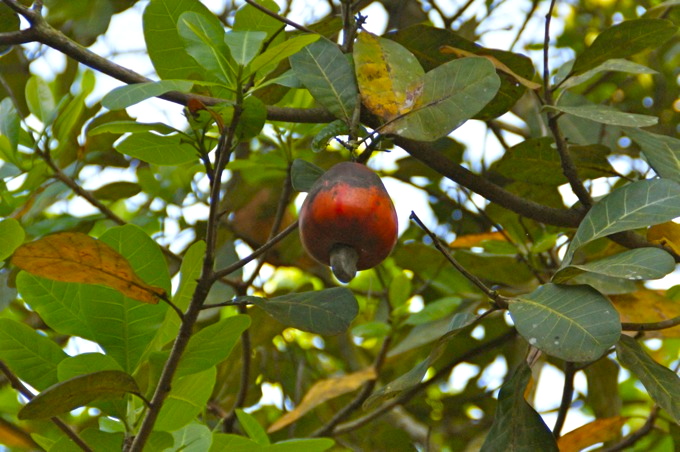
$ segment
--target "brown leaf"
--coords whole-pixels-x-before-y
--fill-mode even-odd
[[[357,372],[340,377],[321,380],[315,383],[305,395],[299,405],[293,410],[285,414],[275,422],[268,429],[268,433],[274,432],[294,422],[312,409],[328,400],[353,391],[359,388],[366,382],[376,378],[375,370],[371,367]]]
[[[676,254],[680,254],[680,224],[671,221],[650,227],[647,232],[647,238],[649,242],[667,247],[673,250]]]
[[[493,64],[495,68],[511,76],[519,83],[532,90],[537,90],[541,88],[541,85],[535,82],[529,80],[517,74],[507,66],[496,58],[490,55],[480,55],[461,49],[446,45],[440,46],[440,52],[446,54],[452,54],[458,57],[482,57],[488,59]]]
[[[671,319],[680,316],[680,303],[666,297],[662,292],[646,289],[642,289],[633,293],[617,295],[611,295],[610,297],[620,315],[622,322],[639,323],[651,323]],[[650,337],[680,337],[680,325],[671,328],[655,331],[648,331],[646,334]]]
[[[628,418],[618,416],[609,418],[597,419],[589,423],[562,436],[558,441],[558,445],[560,452],[577,452],[595,444],[609,441],[615,439],[619,436],[621,428]]]
[[[449,244],[450,247],[455,248],[469,248],[479,246],[482,242],[491,240],[502,241],[507,241],[506,237],[500,232],[490,232],[486,233],[470,234],[457,237],[454,241]]]
[[[82,233],[57,233],[23,245],[16,250],[11,262],[18,267],[34,275],[57,281],[101,285],[115,289],[128,297],[142,302],[156,304],[160,298],[165,296],[165,291],[161,288],[148,285],[137,276],[127,260],[107,244]]]

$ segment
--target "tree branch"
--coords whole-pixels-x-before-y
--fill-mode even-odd
[[[566,420],[568,411],[571,405],[574,389],[574,377],[577,370],[573,363],[569,362],[566,362],[564,372],[564,383],[561,402],[560,405],[557,418],[553,430],[553,435],[556,439],[560,437],[562,429]]]
[[[648,323],[622,323],[622,330],[627,331],[653,331],[666,329],[674,327],[680,324],[680,316],[678,316],[673,318],[661,321]]]

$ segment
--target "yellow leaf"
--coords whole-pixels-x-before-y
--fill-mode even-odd
[[[8,447],[25,449],[28,450],[38,450],[37,445],[31,438],[28,432],[23,431],[18,427],[5,420],[0,417],[0,444]]]
[[[356,390],[366,382],[376,378],[375,370],[371,367],[357,372],[340,377],[321,380],[314,384],[306,394],[300,404],[293,410],[285,414],[275,422],[268,429],[268,433],[274,432],[294,422],[312,409],[328,400]]]
[[[671,221],[650,227],[647,232],[647,239],[650,243],[659,244],[673,250],[676,254],[680,254],[680,225]]]
[[[452,242],[449,245],[450,247],[455,248],[469,248],[480,245],[482,242],[491,240],[502,241],[507,241],[505,236],[500,232],[490,232],[486,233],[470,234],[458,237]]]
[[[561,437],[558,441],[558,445],[560,452],[577,452],[583,449],[598,443],[609,441],[615,439],[619,436],[621,428],[628,419],[624,417],[619,416],[615,417],[598,419],[568,433]]]
[[[384,119],[389,120],[406,113],[413,108],[422,91],[422,76],[424,72],[415,57],[406,49],[396,42],[380,38],[367,32],[362,32],[358,36],[354,52],[355,68],[362,101],[365,106],[373,113]]]
[[[23,245],[16,250],[11,262],[18,267],[34,275],[57,281],[77,283],[103,285],[117,290],[128,297],[142,302],[154,304],[158,302],[160,297],[165,297],[165,291],[161,288],[148,285],[137,276],[127,260],[107,244],[82,233],[57,233]]]
[[[633,293],[610,296],[611,300],[620,314],[621,322],[640,323],[651,323],[671,319],[680,316],[680,303],[664,296],[662,292],[646,289],[642,289]],[[680,337],[680,325],[671,328],[655,331],[649,331],[645,334],[649,337]]]
[[[488,59],[493,64],[495,68],[509,75],[522,85],[532,90],[537,90],[541,88],[541,85],[535,82],[529,80],[517,74],[507,66],[496,58],[490,55],[480,55],[461,49],[446,45],[440,46],[440,52],[446,54],[452,54],[458,57],[482,57]]]

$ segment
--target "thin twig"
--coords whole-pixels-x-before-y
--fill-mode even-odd
[[[254,7],[264,13],[278,20],[299,30],[308,33],[314,34],[315,32],[280,15],[257,3],[253,0],[245,0],[248,4]]]
[[[336,436],[348,433],[362,427],[373,420],[383,415],[391,410],[398,405],[404,404],[410,400],[416,395],[437,381],[448,376],[453,368],[459,364],[479,355],[495,348],[505,343],[517,334],[514,329],[483,344],[465,353],[437,371],[433,377],[426,381],[418,384],[412,388],[402,393],[396,398],[391,401],[384,404],[372,412],[364,416],[349,422],[339,425],[332,431],[331,435]]]
[[[576,371],[574,364],[570,362],[566,362],[564,372],[564,383],[561,402],[553,430],[553,435],[556,439],[559,438],[567,416],[568,411],[571,405],[574,389],[574,378]]]
[[[671,328],[675,326],[680,325],[680,316],[678,316],[673,318],[661,321],[648,323],[622,323],[622,330],[627,331],[650,331],[661,330]]]
[[[530,10],[525,16],[525,18],[516,35],[512,43],[509,48],[509,50],[512,50],[518,42],[525,29],[538,6],[540,0],[532,0],[532,4]]]
[[[0,371],[5,375],[11,386],[29,401],[33,399],[34,395],[9,368],[4,362],[0,360]],[[93,452],[93,450],[84,442],[80,436],[58,417],[52,417],[50,420],[61,430],[79,447],[84,451],[89,452]]]
[[[490,299],[500,308],[506,308],[508,305],[508,300],[497,292],[489,288],[477,277],[468,271],[459,263],[455,259],[442,243],[438,237],[427,228],[417,215],[412,211],[409,218],[415,221],[418,226],[432,239],[434,245],[445,257],[459,272],[476,286]]]

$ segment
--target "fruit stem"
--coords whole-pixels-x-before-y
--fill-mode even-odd
[[[344,283],[347,283],[353,279],[357,271],[358,252],[353,247],[343,244],[338,243],[333,246],[330,252],[330,262],[332,270],[337,279]]]

